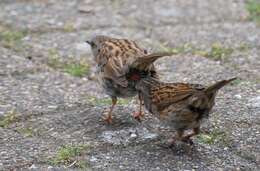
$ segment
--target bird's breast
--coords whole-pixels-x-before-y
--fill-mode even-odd
[[[119,97],[123,98],[132,97],[136,95],[137,95],[137,93],[136,89],[132,86],[130,86],[124,87],[116,83],[111,79],[103,77],[101,72],[99,79],[99,82],[102,87],[107,95],[112,96]]]

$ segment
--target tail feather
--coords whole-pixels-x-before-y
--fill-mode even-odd
[[[236,76],[235,78],[233,78],[226,80],[219,81],[214,84],[210,86],[205,89],[206,94],[210,94],[217,91],[218,90],[229,83],[235,80],[236,78],[237,80]]]
[[[158,59],[162,57],[174,55],[171,53],[164,52],[160,52],[158,53],[154,53],[146,55],[147,56],[140,57],[136,60],[130,65],[132,67],[130,68],[135,68],[139,70],[147,70],[148,67],[154,62]]]

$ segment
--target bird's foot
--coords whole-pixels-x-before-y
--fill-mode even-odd
[[[168,148],[174,148],[176,145],[176,139],[170,139],[170,140],[168,144]]]
[[[103,120],[108,124],[112,124],[112,120],[113,120],[111,115],[108,115],[104,117]]]
[[[194,144],[192,140],[192,139],[189,138],[191,137],[183,137],[181,141],[190,145],[193,145]]]
[[[143,117],[144,117],[144,113],[140,112],[135,112],[134,111],[133,116],[137,121],[141,122]]]
[[[162,143],[164,144],[160,144],[160,147],[167,149],[173,149],[176,145],[176,139],[172,138],[173,139],[170,139],[166,142]]]

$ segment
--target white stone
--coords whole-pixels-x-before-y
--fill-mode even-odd
[[[37,168],[33,163],[30,167],[30,169],[36,169]]]
[[[243,97],[239,94],[236,94],[234,97],[238,99],[241,99]]]
[[[92,156],[90,159],[91,162],[96,162],[98,159],[96,157]]]
[[[254,98],[253,97],[250,101],[249,99],[250,105],[250,106],[255,107],[256,107],[260,108],[260,96],[258,96]]]
[[[136,138],[137,136],[137,134],[133,133],[131,133],[130,137],[132,138]]]

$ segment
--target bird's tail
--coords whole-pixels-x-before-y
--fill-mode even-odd
[[[238,78],[235,78],[237,77],[226,80],[219,81],[208,87],[204,90],[206,94],[209,94],[207,95],[214,93],[224,86],[233,81]]]
[[[131,68],[133,68],[143,71],[147,70],[151,65],[153,63],[158,59],[162,57],[174,55],[171,53],[163,52],[159,52],[157,53],[152,53],[138,58],[131,64]]]

